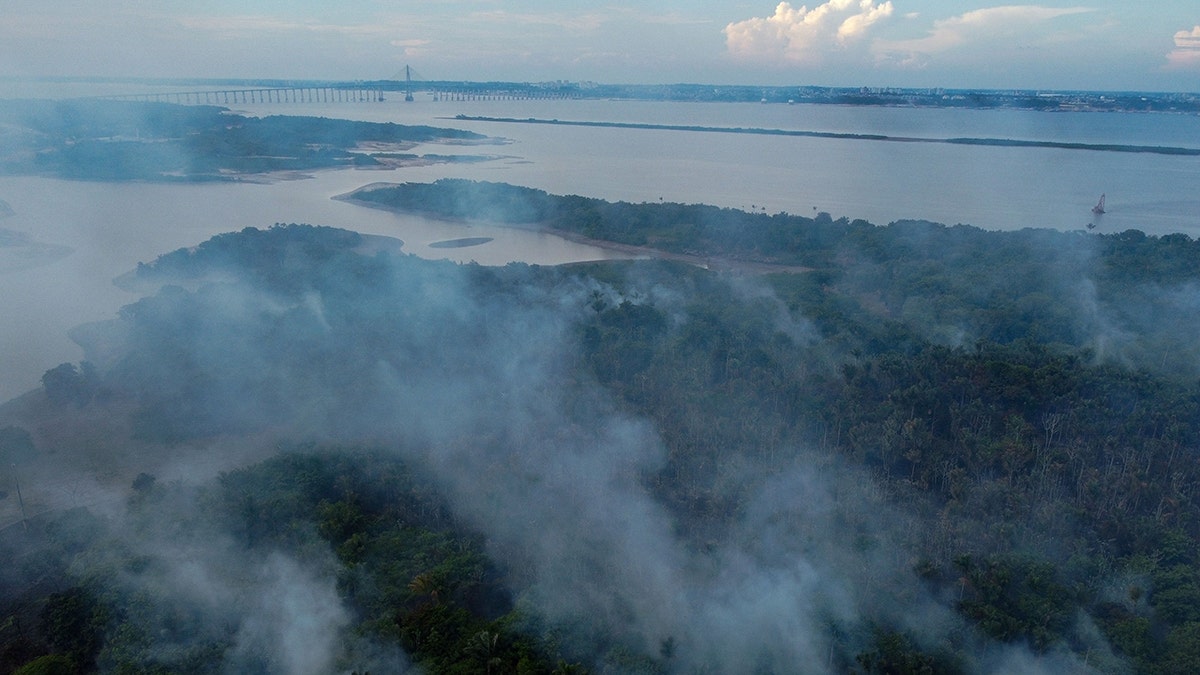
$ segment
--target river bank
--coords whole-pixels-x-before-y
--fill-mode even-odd
[[[562,229],[539,223],[516,223],[493,221],[481,221],[490,226],[539,232],[552,235],[573,243],[604,249],[618,254],[627,259],[655,259],[672,261],[712,270],[727,271],[745,274],[800,273],[812,271],[809,267],[774,263],[727,256],[703,255],[665,251],[654,247],[626,244],[603,239],[592,238],[577,232]],[[426,218],[468,226],[477,221],[444,217],[436,213],[387,205],[354,197],[358,194],[394,184],[378,182],[366,185],[347,193],[334,196],[333,199],[360,206],[399,214],[416,215]]]

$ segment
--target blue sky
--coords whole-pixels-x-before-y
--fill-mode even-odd
[[[1200,2],[1193,0],[1042,2],[1034,4],[933,0],[830,0],[823,2],[681,0],[672,2],[551,2],[547,0],[346,0],[338,3],[271,0],[113,0],[0,0],[0,76],[114,76],[380,79],[395,76],[408,64],[427,79],[540,81],[561,79],[619,83],[695,83],[1200,91]]]

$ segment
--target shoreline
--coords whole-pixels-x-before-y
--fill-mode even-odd
[[[672,252],[654,248],[591,238],[579,233],[559,229],[533,223],[525,224],[516,224],[493,221],[475,221],[467,219],[451,218],[417,209],[405,209],[356,198],[354,194],[396,184],[376,181],[343,194],[337,195],[330,198],[356,205],[396,213],[415,215],[444,222],[462,224],[483,223],[489,226],[538,232],[553,235],[569,242],[586,245],[627,255],[631,259],[655,259],[682,263],[713,271],[730,271],[751,274],[794,273],[813,272],[813,268],[800,266],[724,257]]]
[[[1123,144],[1104,144],[1058,141],[1043,141],[997,138],[978,138],[962,137],[938,138],[831,132],[744,127],[717,127],[707,126],[624,122],[580,121],[534,118],[515,118],[459,115],[452,118],[439,118],[461,121],[631,129],[783,136],[844,140],[855,140],[906,143],[919,143],[1074,150],[1131,153],[1141,153],[1178,156],[1200,156],[1200,148],[1190,148],[1174,146],[1154,146]]]

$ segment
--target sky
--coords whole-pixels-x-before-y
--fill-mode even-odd
[[[776,3],[771,0],[573,1],[529,0],[165,0],[0,0],[0,77],[82,76],[87,77],[251,78],[368,80],[400,77],[408,64],[422,80],[587,81],[606,83],[700,83],[713,84],[1072,89],[1200,92],[1200,3],[1195,0],[1087,0],[1014,4],[983,0],[838,0]]]

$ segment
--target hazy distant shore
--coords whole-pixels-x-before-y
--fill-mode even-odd
[[[0,157],[0,173],[7,175],[39,175],[91,181],[222,182],[258,182],[305,176],[307,172],[331,168],[391,168],[491,161],[492,155],[416,154],[409,151],[426,144],[482,146],[504,144],[503,140],[459,129],[283,115],[244,117],[215,106],[189,106],[147,102],[90,100],[0,100],[0,125],[6,129],[5,143],[14,149]],[[96,120],[88,126],[79,125],[79,119]]]
[[[449,120],[491,122],[656,130],[788,136],[850,140],[881,141],[908,143],[931,143],[969,145],[1059,149],[1192,156],[1200,156],[1200,148],[1119,144],[1104,144],[995,138],[933,138],[800,130],[734,127],[721,127],[643,123],[595,121],[567,121],[555,119],[493,117],[458,115]]]

